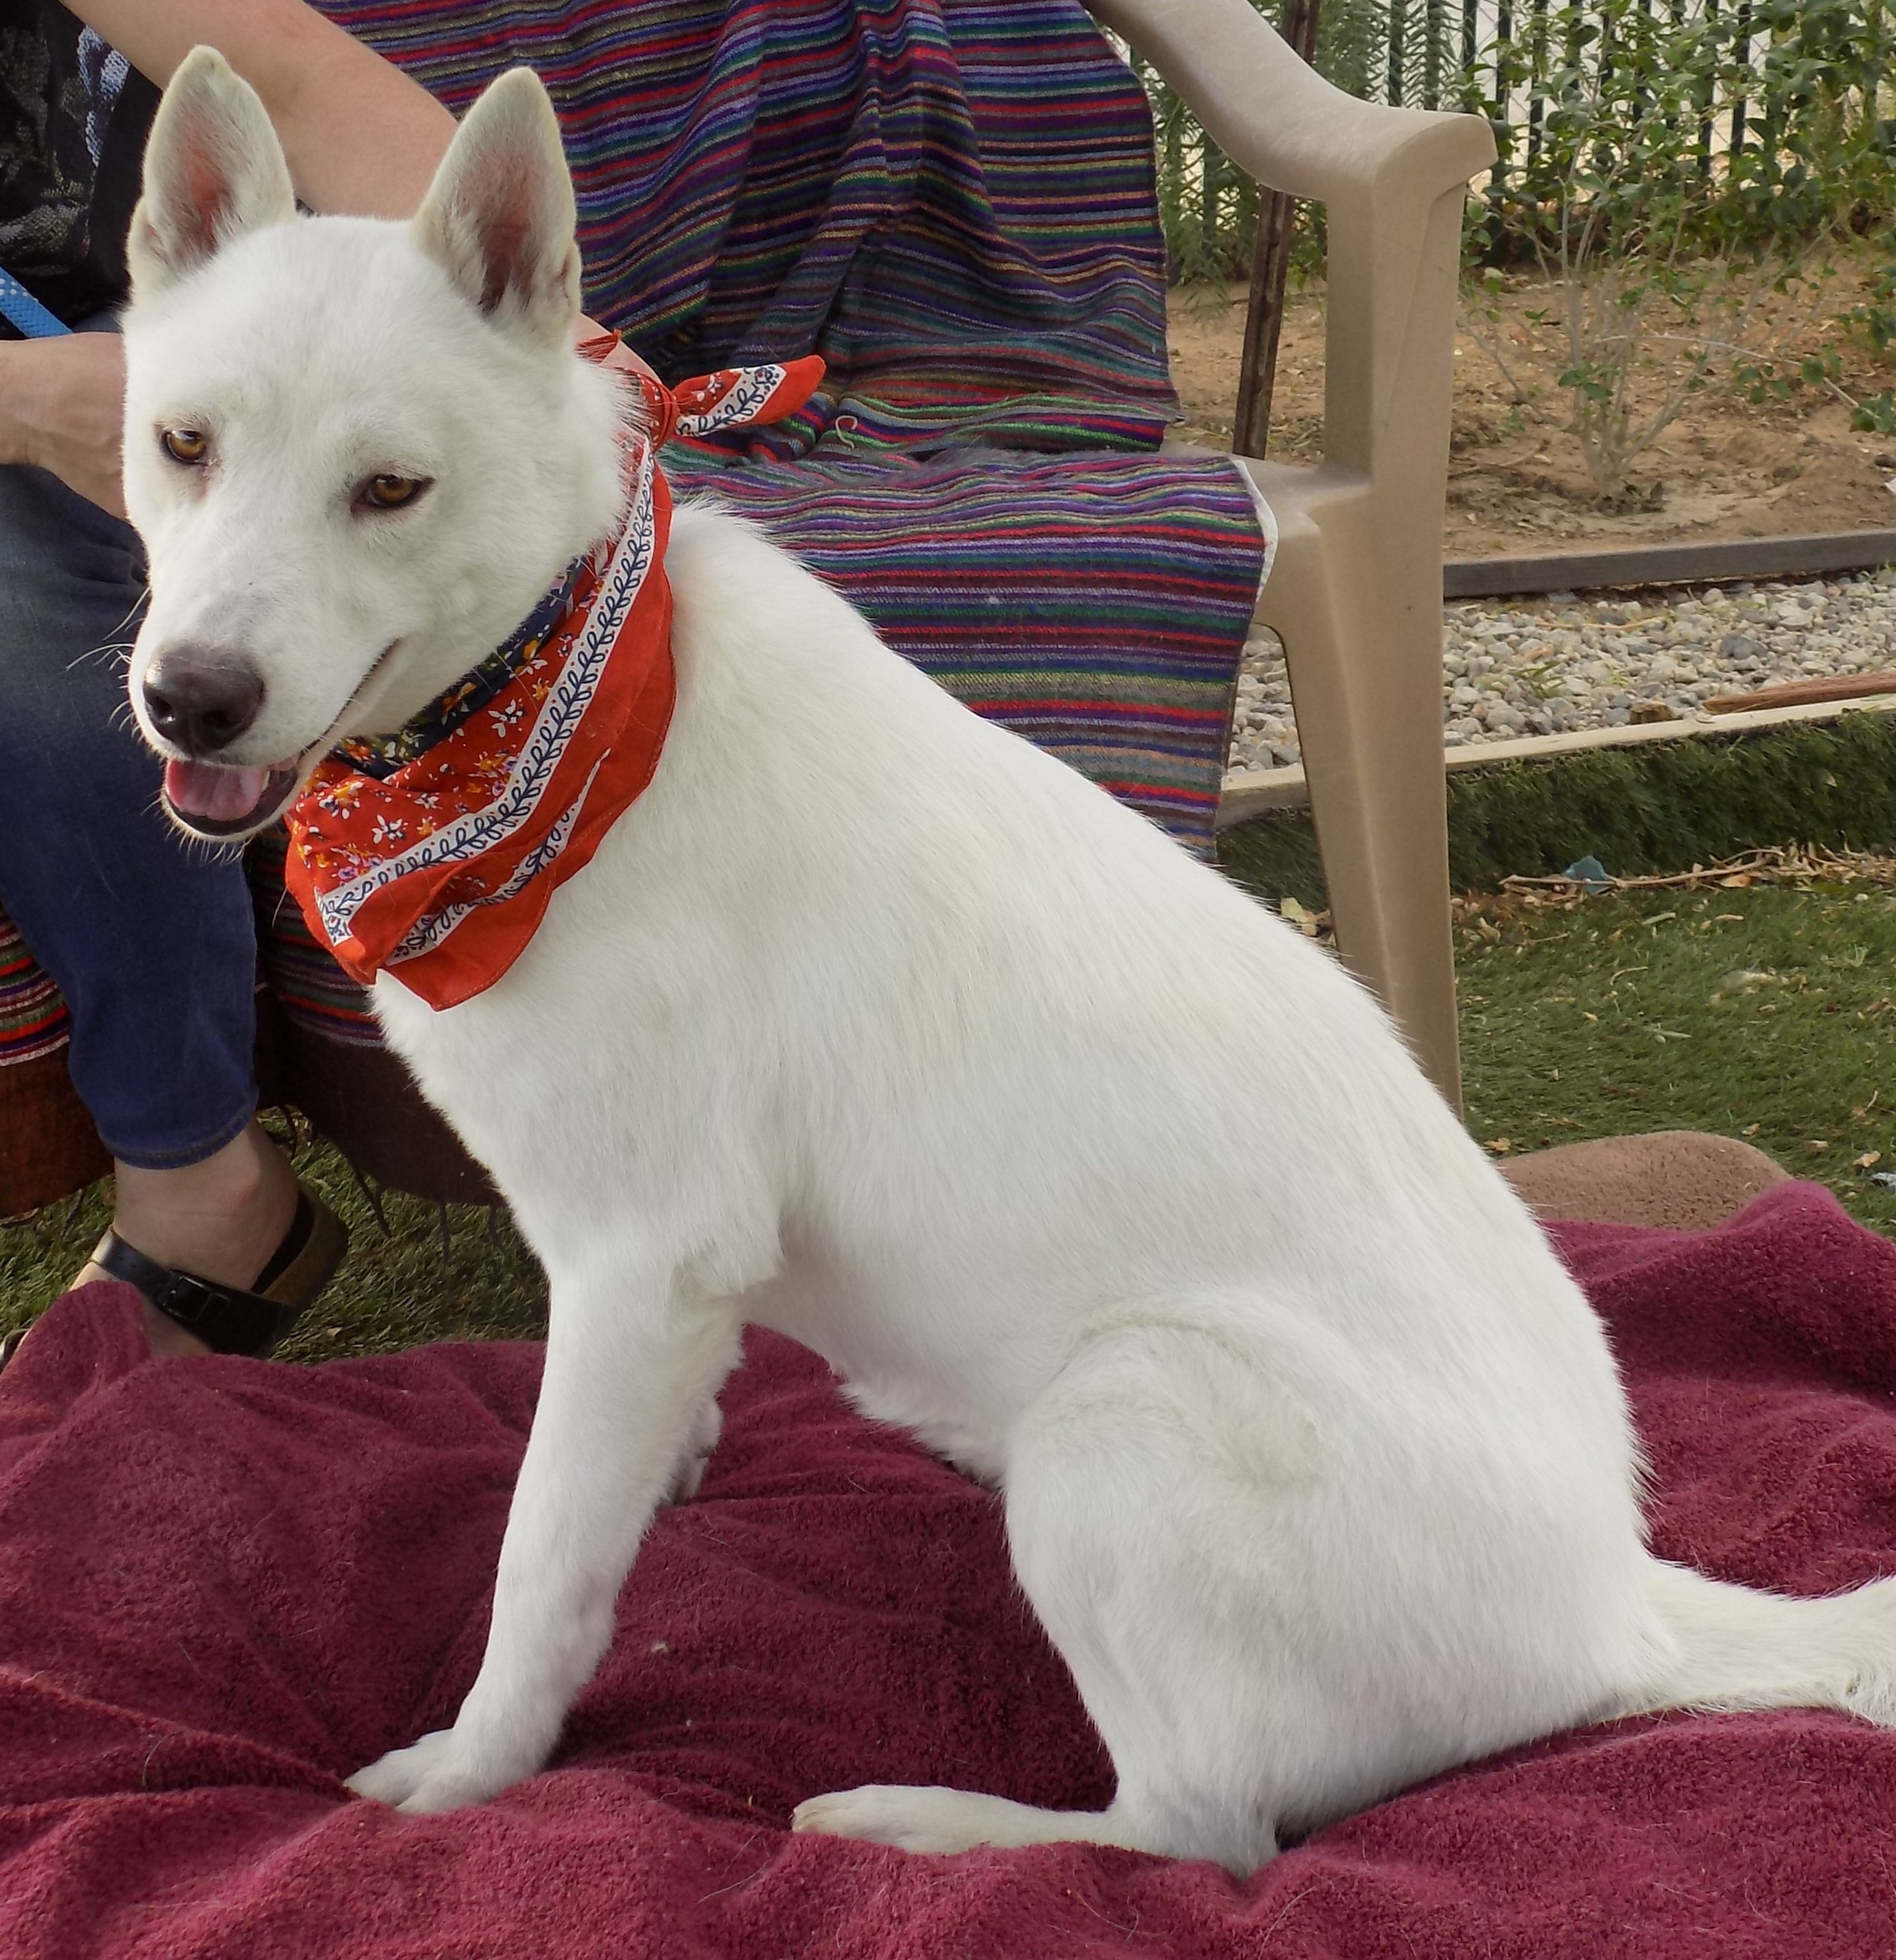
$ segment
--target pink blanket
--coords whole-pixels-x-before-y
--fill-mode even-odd
[[[478,1665],[496,1551],[536,1386],[536,1348],[461,1345],[309,1369],[232,1360],[147,1364],[131,1293],[103,1284],[67,1297],[0,1381],[0,1952],[14,1960],[105,1956],[754,1956],[1324,1955],[1432,1960],[1477,1955],[1859,1956],[1896,1953],[1896,1739],[1832,1713],[1643,1720],[1559,1737],[1455,1773],[1323,1831],[1242,1884],[1211,1867],[1068,1845],[929,1859],[785,1831],[800,1797],[868,1780],[955,1783],[1038,1803],[1102,1804],[1111,1775],[1064,1674],[1010,1584],[995,1502],[905,1441],[848,1414],[819,1363],[781,1340],[756,1335],[725,1393],[726,1433],[698,1501],[660,1516],[622,1596],[613,1650],[572,1715],[553,1768],[483,1808],[414,1822],[345,1796],[339,1777],[451,1717]],[[1732,1579],[1812,1593],[1896,1570],[1896,1248],[1854,1225],[1815,1187],[1783,1185],[1704,1235],[1566,1226],[1557,1236],[1612,1328],[1653,1460],[1658,1548]]]

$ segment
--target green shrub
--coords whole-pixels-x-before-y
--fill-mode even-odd
[[[1891,209],[1890,125],[1882,116],[1884,68],[1896,39],[1896,6],[1879,0],[1587,0],[1587,4],[1512,8],[1508,37],[1471,41],[1467,8],[1440,0],[1328,0],[1321,15],[1316,67],[1338,86],[1360,97],[1428,107],[1464,106],[1494,121],[1503,158],[1470,229],[1471,253],[1490,264],[1530,260],[1574,228],[1590,224],[1607,252],[1630,252],[1656,231],[1681,230],[1685,256],[1765,255],[1821,236],[1840,221],[1859,231],[1879,224]],[[1161,199],[1175,277],[1182,281],[1243,277],[1256,224],[1256,190],[1207,139],[1171,90],[1134,55],[1154,101]],[[1300,213],[1300,262],[1321,264],[1321,218]],[[1249,0],[1274,24],[1280,0]]]

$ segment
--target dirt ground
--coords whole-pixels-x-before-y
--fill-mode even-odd
[[[1493,358],[1468,331],[1458,333],[1455,396],[1445,551],[1449,557],[1896,527],[1896,438],[1852,431],[1848,405],[1827,393],[1754,406],[1728,386],[1713,385],[1691,398],[1677,421],[1631,466],[1626,488],[1608,504],[1595,492],[1567,417],[1554,361],[1537,355],[1525,313],[1545,304],[1545,291],[1520,282],[1500,298],[1499,323],[1506,358],[1529,398],[1519,402]],[[1173,377],[1188,418],[1179,434],[1191,441],[1229,447],[1244,322],[1245,289],[1184,288],[1173,292],[1169,333]],[[1322,447],[1323,297],[1319,289],[1293,295],[1287,307],[1277,377],[1270,452],[1286,460],[1314,459]],[[1844,385],[1859,396],[1896,382],[1860,353],[1847,353]],[[1848,303],[1849,282],[1828,304]]]

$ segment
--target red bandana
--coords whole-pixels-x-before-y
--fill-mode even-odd
[[[663,568],[672,504],[654,453],[673,434],[696,434],[776,419],[799,407],[822,376],[823,361],[813,356],[784,364],[724,371],[670,388],[638,365],[648,426],[622,431],[628,508],[621,533],[603,541],[561,579],[552,616],[540,612],[495,656],[393,739],[347,743],[321,763],[289,811],[286,880],[316,936],[361,984],[385,969],[437,1009],[456,1005],[494,985],[528,944],[556,886],[584,866],[614,821],[647,787],[656,768],[674,702],[670,590]],[[580,352],[603,364],[619,347],[613,336],[585,343]]]

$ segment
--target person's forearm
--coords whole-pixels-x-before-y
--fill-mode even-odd
[[[299,0],[75,0],[71,9],[154,81],[163,86],[192,46],[215,46],[260,95],[282,141],[294,185],[301,199],[316,212],[393,218],[409,217],[419,205],[456,126],[450,113],[400,71]]]

